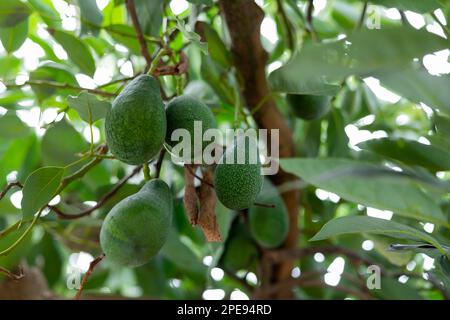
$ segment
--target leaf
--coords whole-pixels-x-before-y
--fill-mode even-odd
[[[447,102],[450,101],[450,94],[448,89],[450,86],[450,75],[432,76],[425,70],[417,70],[409,69],[398,72],[390,72],[378,75],[375,75],[385,87],[393,91],[414,102],[418,103],[422,102],[432,108],[450,115],[450,104]]]
[[[370,140],[358,144],[358,147],[372,151],[382,156],[400,161],[408,165],[416,165],[424,167],[434,172],[439,171],[445,171],[450,170],[450,151],[431,145],[426,145],[413,140],[408,140],[401,138],[383,138]]]
[[[0,28],[0,39],[5,49],[9,54],[19,49],[25,41],[27,37],[28,33],[28,20],[26,20],[12,27],[6,28]]]
[[[216,30],[206,23],[201,21],[197,21],[195,27],[196,31],[205,38],[208,46],[208,51],[213,60],[217,62],[221,67],[227,69],[232,66],[232,58],[230,52],[220,37]]]
[[[201,4],[206,5],[210,6],[208,5],[213,5],[213,0],[187,0],[187,1],[192,3],[195,4],[199,5]]]
[[[409,175],[389,169],[385,167],[359,161],[329,158],[325,159],[304,159],[295,158],[291,159],[281,159],[280,164],[283,169],[298,176],[317,187],[334,193],[349,201],[384,210],[390,210],[398,214],[417,219],[443,224],[447,224],[447,220],[437,203],[430,195],[421,189],[418,182]]]
[[[425,0],[427,1],[419,0],[371,0],[370,2],[374,4],[381,5],[389,8],[393,7],[402,10],[409,10],[414,11],[420,13],[425,13],[430,12],[441,7],[441,5],[438,0]],[[366,0],[358,0],[361,2]]]
[[[23,190],[23,196],[21,204],[24,219],[32,218],[34,214],[38,212],[43,207],[54,197],[62,178],[64,172],[64,168],[58,167],[44,167],[35,171],[26,179]]]
[[[53,81],[55,82],[76,85],[78,84],[74,75],[64,66],[60,64],[52,62],[45,62],[35,70],[30,73],[30,80],[36,80]],[[43,101],[53,95],[57,90],[56,88],[52,87],[48,87],[40,85],[31,85],[32,90],[36,95],[39,101]]]
[[[163,15],[163,0],[154,0],[150,1],[144,0],[134,0],[135,5],[139,23],[144,34],[151,36],[158,36],[161,28]]]
[[[25,137],[31,133],[30,128],[26,125],[19,119],[15,113],[8,112],[4,115],[0,117],[0,138],[12,139],[16,139],[20,138]]]
[[[191,169],[194,173],[197,166],[193,165],[186,164],[184,170],[185,186],[183,200],[184,205],[187,217],[191,225],[197,225],[199,212],[198,207],[198,199],[195,186],[195,178],[193,174],[192,176]],[[187,166],[189,166],[189,170]]]
[[[77,0],[80,9],[81,31],[80,31],[82,35],[89,33],[91,33],[94,35],[98,35],[103,19],[103,14],[99,9],[97,5],[96,1],[88,0]]]
[[[134,28],[130,26],[122,24],[115,24],[107,26],[105,29],[116,42],[121,44],[130,50],[133,54],[140,54],[140,46]]]
[[[43,164],[49,166],[65,166],[79,159],[77,154],[86,151],[88,147],[87,143],[83,138],[66,120],[62,120],[51,127],[47,129],[42,139],[41,148]],[[71,173],[78,169],[82,164],[81,162],[80,165],[75,165],[67,169],[67,173]]]
[[[50,27],[53,28],[57,28],[61,27],[61,18],[58,12],[54,7],[51,1],[52,0],[28,0],[29,5],[30,4],[34,11],[36,11],[44,22]]]
[[[9,80],[11,78],[15,78],[15,77],[19,71],[21,63],[21,60],[12,55],[10,56],[1,56],[0,59],[0,78],[5,80]],[[9,93],[7,92],[3,94],[7,95]],[[3,31],[0,31],[0,35],[1,33]]]
[[[433,117],[432,119],[435,127],[438,133],[446,137],[450,140],[450,116],[446,116],[441,114],[434,113]]]
[[[207,43],[203,42],[201,42],[201,38],[198,34],[191,30],[190,26],[185,24],[186,23],[182,20],[177,20],[177,27],[183,35],[188,41],[192,43],[196,46],[201,50],[203,54],[207,55],[208,53],[208,47]]]
[[[67,98],[69,107],[75,109],[83,120],[91,124],[100,119],[105,118],[106,114],[111,107],[110,103],[106,101],[98,99],[95,95],[84,91],[77,96],[70,96]]]
[[[285,72],[288,69],[282,69],[280,73],[276,70],[269,75],[269,81],[272,91],[283,92],[285,93],[296,94],[327,95],[332,96],[336,94],[340,88],[338,85],[329,84],[322,80],[313,78],[315,80],[307,79],[309,80],[300,79],[297,77],[292,77],[292,74]]]
[[[26,20],[29,16],[31,12],[30,8],[22,2],[18,0],[9,0],[5,1],[0,1],[0,28],[6,28],[15,26],[20,23]]]
[[[329,115],[327,131],[327,141],[326,139],[328,156],[331,157],[344,157],[348,156],[349,152],[348,145],[349,141],[344,129],[345,127],[345,121],[340,109],[335,108],[331,108]]]
[[[393,221],[366,216],[347,216],[333,219],[327,222],[316,235],[309,240],[312,241],[317,241],[326,239],[337,236],[348,234],[354,234],[363,233],[376,234],[388,236],[396,238],[419,240],[424,241],[431,244],[437,248],[443,253],[446,254],[445,250],[438,240],[428,234],[405,225]]]
[[[85,43],[73,35],[67,32],[55,29],[50,30],[50,32],[55,39],[64,49],[67,53],[69,58],[79,67],[82,72],[92,77],[96,68],[94,60],[88,48]]]
[[[425,54],[448,48],[448,41],[438,36],[425,31],[402,26],[403,27],[387,27],[377,30],[364,29],[349,34],[347,38],[342,40],[328,43],[314,44],[308,43],[302,49],[292,60],[282,67],[274,71],[272,77],[281,77],[286,79],[290,82],[296,81],[300,83],[319,78],[325,77],[329,80],[335,80],[339,81],[349,75],[357,75],[365,77],[383,72],[387,70],[391,73],[409,67],[415,58],[422,58]]]

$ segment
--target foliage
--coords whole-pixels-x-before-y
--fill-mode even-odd
[[[309,16],[311,1],[299,0],[258,0],[266,17],[261,28],[261,41],[267,52],[266,78],[255,80],[255,88],[245,87],[219,0],[190,0],[184,12],[176,12],[175,1],[0,0],[0,267],[15,272],[20,264],[39,268],[55,296],[74,297],[75,291],[67,287],[67,271],[86,273],[88,262],[100,255],[99,230],[106,215],[116,203],[137,193],[149,176],[158,176],[170,186],[174,201],[172,229],[161,251],[145,265],[136,268],[118,267],[106,259],[97,266],[84,288],[84,293],[169,299],[210,298],[208,289],[222,289],[227,299],[238,289],[252,298],[260,285],[266,255],[294,261],[292,277],[301,277],[288,289],[299,299],[344,299],[344,298],[417,299],[448,299],[450,294],[450,77],[448,63],[450,3],[448,0],[327,0],[324,8],[315,8]],[[292,135],[296,155],[280,160],[281,169],[298,177],[293,186],[278,186],[282,197],[287,188],[296,188],[302,193],[295,213],[300,225],[289,225],[299,238],[289,236],[281,248],[268,251],[249,232],[248,210],[232,211],[216,203],[214,225],[222,241],[209,244],[202,231],[202,221],[193,227],[184,192],[197,195],[194,182],[189,186],[183,168],[164,153],[142,168],[120,162],[106,150],[105,119],[113,101],[131,80],[148,71],[156,77],[165,103],[184,92],[202,100],[214,114],[218,128],[254,128],[268,99],[275,103]],[[332,107],[318,119],[306,120],[295,117],[287,95],[327,96]],[[367,265],[376,264],[383,270],[381,290],[366,290]],[[254,90],[262,80],[272,92],[253,105],[244,98],[245,91]],[[341,272],[332,267],[342,256],[346,265]],[[339,281],[338,290],[323,275],[331,274]],[[228,181],[226,191],[245,188]],[[0,273],[0,299],[5,273]],[[256,199],[256,194],[244,194],[244,198]],[[195,208],[202,192],[191,203]],[[262,59],[248,66],[257,68]]]

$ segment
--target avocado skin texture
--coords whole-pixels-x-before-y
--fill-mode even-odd
[[[267,179],[265,179],[262,190],[257,199],[258,203],[275,205],[275,208],[262,207],[258,206],[252,206],[249,210],[249,225],[251,234],[258,244],[265,248],[271,249],[280,246],[285,239],[288,233],[289,226],[287,209],[275,186]]]
[[[171,100],[168,104],[166,110],[167,125],[166,138],[166,142],[172,147],[179,143],[179,141],[172,141],[171,138],[172,133],[177,129],[185,129],[190,133],[191,139],[191,151],[193,154],[194,138],[194,121],[202,121],[202,135],[207,130],[211,128],[216,128],[217,126],[213,113],[203,102],[190,95],[182,95]],[[203,142],[202,151],[210,143],[208,142]],[[192,154],[191,160],[198,155]]]
[[[214,184],[216,193],[218,198],[223,205],[230,209],[236,210],[240,210],[248,208],[252,206],[261,189],[263,181],[263,177],[260,173],[261,165],[258,158],[258,162],[250,165],[248,144],[246,144],[245,153],[245,163],[239,164],[237,163],[230,164],[226,163],[226,159],[234,154],[236,163],[236,154],[238,153],[233,151],[236,147],[236,143],[227,149],[218,165],[216,167],[214,174]]]
[[[287,94],[287,100],[295,116],[304,120],[313,120],[321,118],[329,109],[330,107],[331,98],[329,96],[319,95],[307,95]]]
[[[148,262],[150,258],[157,254],[166,241],[169,233],[171,224],[173,207],[173,199],[169,188],[166,183],[158,179],[154,179],[144,185],[139,192],[124,199],[113,207],[104,220],[100,233],[100,243],[103,251],[108,259],[117,265],[133,267],[139,266]]]
[[[160,94],[159,82],[154,78],[148,75],[140,75],[130,82],[115,99],[109,112],[106,117],[105,125],[106,141],[110,151],[116,158],[128,164],[136,165],[141,164],[153,158],[161,149],[164,142],[166,130],[166,118],[164,106]]]

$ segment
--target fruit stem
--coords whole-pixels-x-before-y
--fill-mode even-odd
[[[157,54],[153,60],[149,69],[147,72],[148,75],[152,75],[155,71],[158,66],[158,64],[162,57],[166,54],[166,51],[163,47]]]
[[[145,181],[149,181],[151,179],[149,166],[147,161],[143,165],[143,172]]]

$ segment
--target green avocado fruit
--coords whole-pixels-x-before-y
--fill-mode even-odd
[[[154,78],[148,75],[140,75],[131,81],[114,100],[111,110],[107,113],[105,124],[106,141],[110,151],[116,158],[128,164],[137,165],[144,163],[153,158],[161,149],[164,142],[166,131],[166,116],[164,106],[160,94],[160,89],[158,81]]]
[[[235,272],[241,270],[253,270],[255,265],[258,260],[258,250],[253,240],[252,239],[246,226],[238,221],[235,222],[224,246],[224,250],[221,256],[219,263],[224,269]]]
[[[275,207],[273,208],[257,206],[252,206],[249,210],[249,223],[250,231],[253,237],[260,246],[270,249],[278,247],[285,239],[288,233],[289,223],[287,210],[282,198],[279,194],[277,189],[269,180],[265,179],[262,189],[256,200],[261,204],[274,205]]]
[[[172,195],[168,186],[165,182],[159,179],[155,179],[146,183],[139,192],[124,199],[113,207],[104,220],[100,233],[100,243],[103,251],[108,259],[115,264],[123,266],[136,267],[144,264],[148,262],[150,258],[157,254],[166,241],[169,233],[172,219],[173,203]]]
[[[322,95],[307,95],[291,94],[287,94],[287,100],[295,116],[301,119],[306,120],[313,120],[321,118],[328,111],[330,107],[331,101],[331,97]]]
[[[202,141],[203,134],[207,129],[217,128],[217,126],[214,115],[210,109],[203,102],[192,96],[188,95],[182,95],[171,100],[168,104],[166,110],[167,125],[166,138],[166,142],[172,147],[179,143],[179,141],[172,141],[172,133],[177,129],[185,129],[189,132],[191,139],[191,156],[189,160],[202,156],[204,148],[210,143],[208,142],[202,142],[201,148],[194,153],[194,137],[198,138]],[[199,137],[194,136],[194,128],[195,121],[201,121],[201,129]]]
[[[240,210],[248,208],[252,206],[261,189],[263,182],[263,177],[261,174],[261,166],[255,142],[252,142],[248,139],[235,139],[234,144],[227,149],[216,167],[214,174],[214,184],[217,197],[224,206],[230,209],[236,210]],[[256,150],[256,155],[254,155],[256,159],[252,159],[250,150]],[[239,154],[244,155],[242,163],[239,160]],[[229,163],[230,158],[234,158],[234,163]]]

